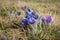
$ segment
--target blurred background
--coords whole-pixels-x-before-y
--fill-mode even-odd
[[[26,39],[27,38],[25,33],[27,32],[20,29],[23,29],[23,28],[17,26],[17,24],[21,26],[23,26],[19,24],[20,20],[25,17],[26,14],[25,14],[25,11],[24,10],[22,10],[22,8],[25,4],[27,7],[32,8],[34,11],[38,12],[40,16],[45,15],[46,16],[46,15],[51,15],[53,17],[53,21],[55,26],[56,26],[57,29],[59,30],[57,31],[57,36],[56,36],[56,39],[53,40],[60,40],[60,0],[0,0],[0,40],[31,40],[31,39]],[[21,15],[19,16],[16,13],[18,12],[21,12]],[[11,14],[9,12],[12,11],[14,14]],[[43,40],[45,40],[44,38]],[[17,24],[14,23],[17,23]],[[46,39],[49,40],[49,39]],[[14,15],[12,16],[12,15]],[[24,26],[24,25],[23,25]],[[34,39],[35,40],[35,39]],[[36,39],[37,40],[37,39]],[[52,40],[52,39],[51,40]]]

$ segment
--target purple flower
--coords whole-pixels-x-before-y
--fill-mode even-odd
[[[46,22],[44,21],[46,20],[44,16],[42,16],[41,19],[42,22]]]
[[[34,20],[35,19],[38,19],[39,15],[37,14],[33,15]]]
[[[28,12],[27,10],[26,14],[28,15],[32,15],[32,12]]]
[[[28,25],[28,20],[29,19],[25,18],[23,19],[22,20],[22,24],[27,25]]]
[[[45,16],[47,17],[42,16],[41,18],[42,22],[45,22],[50,23],[52,21],[52,17],[50,16]]]
[[[46,16],[46,22],[49,23],[52,21],[52,17],[50,16]]]
[[[26,12],[27,14],[28,15],[32,15],[33,10],[29,8],[28,8]]]
[[[28,22],[31,24],[34,24],[35,22],[34,18],[30,18],[29,20],[28,18]]]
[[[33,10],[29,8],[28,7],[27,11],[32,12],[33,12]]]
[[[26,15],[25,19],[26,18],[28,19],[33,17],[32,16],[32,15]]]
[[[20,16],[21,14],[21,12],[17,12],[17,15]]]
[[[35,15],[35,12],[33,10],[32,15]]]

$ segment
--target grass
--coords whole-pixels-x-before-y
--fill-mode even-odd
[[[60,13],[59,9],[60,11],[59,0],[53,0],[52,2],[51,0],[47,0],[47,1],[42,0],[41,2],[40,0],[37,1],[37,0],[34,1],[32,0],[31,1],[27,1],[27,0],[24,1],[24,0],[23,1],[21,0],[20,4],[17,4],[17,1],[6,1],[6,3],[5,2],[3,3],[3,1],[0,1],[0,3],[1,5],[0,5],[0,14],[1,16],[0,16],[0,22],[2,22],[2,24],[0,23],[0,40],[5,39],[5,40],[22,40],[23,39],[23,40],[45,40],[45,36],[48,37],[49,36],[50,40],[55,40],[55,32],[56,31],[54,27],[57,27],[58,26],[58,28],[60,28],[59,26],[60,25],[60,16],[59,16],[60,14],[59,14]],[[27,7],[29,7],[32,8],[34,11],[38,12],[40,14],[40,17],[41,15],[52,15],[54,20],[53,22],[55,23],[51,27],[51,28],[46,30],[46,29],[42,30],[45,27],[43,26],[43,28],[38,28],[38,30],[40,30],[40,32],[39,31],[36,32],[35,31],[32,31],[33,29],[30,28],[30,26],[27,26],[20,24],[20,22],[19,22],[22,18],[24,18],[25,15],[25,13],[21,8],[23,6],[23,4],[26,4],[27,5]],[[22,15],[19,18],[18,16],[14,15],[14,18],[12,18],[12,20],[9,20],[9,18],[8,15],[6,15],[8,12],[7,12],[8,10],[14,10],[15,13],[14,14],[16,14],[17,11],[21,11],[22,13]],[[39,26],[38,27],[42,27],[41,24],[38,24]],[[49,34],[50,32],[51,31],[52,34]],[[3,8],[4,6],[6,9]],[[2,6],[2,4],[5,4]],[[21,5],[18,7],[18,5]],[[47,30],[49,33],[47,33]],[[4,27],[2,28],[2,26]],[[35,27],[34,25],[33,27]],[[35,35],[34,33],[36,33]],[[46,32],[47,34],[45,34]],[[4,24],[2,25],[2,24]],[[39,36],[39,35],[41,35]],[[39,1],[39,2],[38,1]],[[48,30],[49,30],[49,31]],[[48,35],[47,34],[48,34]],[[47,35],[47,36],[46,36]],[[49,40],[49,39],[48,39]]]

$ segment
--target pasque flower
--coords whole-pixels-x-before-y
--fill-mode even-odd
[[[33,15],[34,20],[35,19],[38,19],[39,15],[37,14]]]
[[[28,18],[30,19],[25,18],[23,19],[22,19],[21,23],[25,25],[32,24],[36,23],[35,22],[34,18]]]
[[[50,16],[46,16],[46,22],[49,23],[52,21],[52,17]]]
[[[41,16],[41,21],[44,22],[46,21],[46,18],[43,16]]]
[[[28,15],[32,15],[32,12],[27,11],[26,14]]]
[[[26,12],[27,15],[32,15],[33,10],[29,8],[28,8]]]
[[[52,21],[52,17],[49,15],[45,17],[43,15],[41,18],[42,22],[45,22],[50,23]]]
[[[34,24],[35,22],[34,18],[33,17],[28,19],[29,24]]]
[[[27,25],[28,25],[28,19],[27,18],[23,18],[21,22],[22,24]]]
[[[31,12],[28,11],[27,13],[28,17],[31,16],[35,19],[38,19],[39,15],[37,14],[39,13]]]
[[[26,18],[28,19],[28,23],[30,24],[34,24],[35,23],[35,19],[31,16],[28,16],[27,14]]]
[[[21,12],[17,12],[17,15],[20,16],[21,14]]]
[[[37,13],[35,13],[32,9],[28,8],[26,12],[26,17],[22,20],[22,24],[26,24],[24,25],[29,24],[34,24],[35,23],[35,19],[39,19],[37,18],[39,17]]]
[[[27,11],[32,12],[34,11],[30,8],[28,8]]]
[[[26,15],[25,19],[26,18],[28,19],[33,17],[32,16],[32,15]]]

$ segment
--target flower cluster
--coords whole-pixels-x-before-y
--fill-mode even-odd
[[[27,10],[24,11],[26,11],[26,15],[25,18],[22,19],[21,23],[25,25],[32,24],[34,24],[38,18],[41,17],[40,18],[42,22],[44,22],[48,23],[52,22],[52,17],[49,15],[45,17],[46,16],[42,16],[42,17],[39,16],[37,12],[34,11],[30,8],[25,7],[27,6],[22,7]],[[10,15],[14,14],[14,13],[11,9],[9,13]],[[17,14],[19,17],[21,14],[21,12],[18,11]]]
[[[52,17],[49,15],[45,17],[43,16],[41,17],[41,21],[44,22],[48,23],[52,22]]]
[[[22,24],[34,24],[35,22],[35,20],[37,20],[39,16],[38,13],[34,12],[32,9],[28,8],[26,12],[26,15],[24,19],[22,19]]]
[[[34,12],[32,9],[28,8],[27,7],[26,14],[26,15],[24,19],[22,19],[22,24],[33,24],[37,21],[34,20],[37,20],[39,17],[38,13]],[[52,22],[52,18],[49,14],[48,16],[44,17],[46,16],[43,16],[40,18],[42,22],[44,22],[48,23]]]

